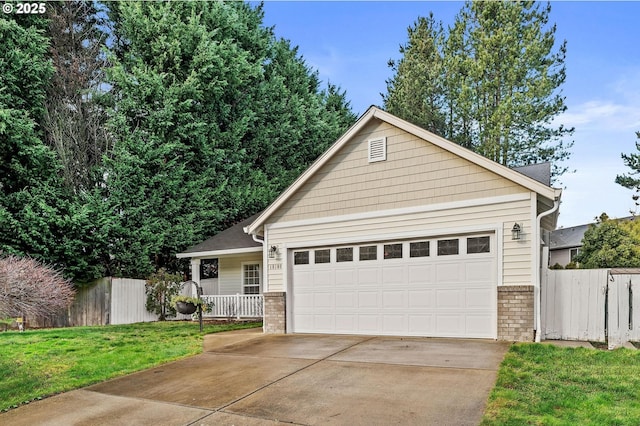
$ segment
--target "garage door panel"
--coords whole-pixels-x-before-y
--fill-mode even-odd
[[[475,309],[482,308],[487,309],[487,306],[491,306],[493,296],[493,292],[489,289],[483,288],[477,288],[473,289],[465,289],[465,308]]]
[[[298,312],[305,312],[314,306],[314,293],[303,293],[299,292],[301,293],[296,294],[295,301],[296,305],[299,309],[298,308]]]
[[[403,265],[396,266],[385,266],[382,270],[382,281],[384,286],[389,286],[406,285],[407,281],[407,267]]]
[[[314,324],[314,329],[318,329],[323,331],[328,332],[335,329],[335,316],[332,314],[327,314],[323,315],[321,314],[317,314],[313,316]]]
[[[459,261],[455,263],[445,263],[437,264],[435,268],[435,283],[440,284],[460,282],[460,281],[464,280],[464,269],[460,267]]]
[[[435,334],[435,330],[434,326],[435,322],[435,314],[408,314],[408,330],[410,335],[416,335],[427,336]]]
[[[360,291],[356,294],[358,294],[358,307],[361,308],[368,309],[366,308],[372,309],[376,309],[380,306],[378,299],[378,291]]]
[[[310,288],[313,287],[314,281],[313,274],[313,270],[297,270],[296,275],[298,285],[297,289],[302,291],[306,288]]]
[[[490,328],[493,322],[493,319],[490,313],[486,313],[484,314],[467,314],[465,317],[465,327],[467,334],[471,337],[490,337],[486,335],[486,330]]]
[[[332,270],[315,270],[313,273],[313,279],[314,287],[318,288],[319,287],[329,288],[333,288],[334,284],[334,274]]]
[[[380,269],[376,267],[362,267],[357,270],[357,282],[359,287],[366,286],[373,286],[377,288],[379,285],[379,277]]]
[[[335,272],[335,285],[341,287],[351,287],[356,281],[356,270],[353,268],[342,268],[336,267]],[[324,267],[330,268],[332,264],[324,264]]]
[[[409,290],[409,294],[408,301],[410,308],[435,308],[436,296],[435,297],[436,292],[433,288],[432,290]]]
[[[317,309],[329,309],[333,310],[334,306],[335,306],[334,301],[334,293],[330,293],[314,293],[314,301],[313,306]]]
[[[465,334],[462,328],[464,325],[464,314],[438,314],[436,317],[436,336],[459,336]]]
[[[357,296],[355,291],[353,292],[336,292],[335,300],[335,304],[336,308],[340,309],[345,308],[352,309],[357,308],[357,302],[356,304]]]
[[[358,326],[357,331],[367,334],[376,334],[380,332],[379,320],[379,316],[377,314],[373,314],[365,315],[367,314],[362,314],[357,316],[358,322]]]
[[[408,284],[420,284],[432,282],[434,281],[434,267],[430,264],[426,265],[420,264],[411,264],[407,266],[408,270]]]
[[[335,248],[328,263],[301,265],[292,265],[292,319],[294,332],[306,332],[372,334],[447,337],[496,338],[497,294],[496,276],[497,272],[495,253],[467,254],[463,246],[460,255],[438,256],[434,252],[436,244],[432,241],[430,256],[410,257],[410,250],[404,249],[403,258],[387,259],[359,260],[357,256],[350,262],[336,262]],[[383,253],[382,243],[378,243],[378,254]],[[353,244],[354,253],[358,253],[357,244]],[[313,249],[308,249],[313,260]]]
[[[408,308],[407,295],[406,291],[384,291],[382,295],[382,303],[383,309],[404,309]]]
[[[391,334],[393,335],[406,333],[407,327],[407,315],[397,314],[395,315],[383,315],[383,330],[384,334]]]
[[[490,266],[492,263],[489,259],[484,261],[469,263],[465,263],[465,282],[486,282],[492,280],[493,276]]]
[[[436,305],[439,310],[459,309],[463,307],[463,289],[450,289],[446,290],[436,290]]]
[[[356,328],[357,323],[355,315],[351,314],[336,314],[335,317],[335,332],[352,333]]]

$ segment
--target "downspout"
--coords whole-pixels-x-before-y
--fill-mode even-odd
[[[535,273],[535,287],[534,302],[536,305],[535,309],[536,315],[536,333],[535,342],[541,342],[541,285],[541,255],[540,244],[542,240],[541,233],[541,219],[546,216],[552,214],[558,210],[560,203],[559,198],[557,195],[554,200],[554,204],[552,208],[539,214],[537,218],[535,241],[536,241],[538,245],[535,251],[536,255],[535,266],[536,264]]]
[[[262,272],[263,276],[262,279],[263,287],[263,291],[264,293],[264,288],[266,284],[267,272],[267,263],[264,251],[265,240],[262,240],[258,239],[256,234],[250,234],[253,240],[256,242],[260,243],[263,247],[262,253],[263,255],[263,263]]]
[[[250,234],[253,240],[258,243],[262,244],[263,248],[262,253],[263,257],[262,268],[262,291],[264,296],[265,287],[267,284],[267,259],[264,248],[265,244],[265,240],[258,239],[256,234]],[[264,305],[263,307],[263,332],[265,332],[266,321],[264,319]],[[264,298],[263,301],[264,304]]]

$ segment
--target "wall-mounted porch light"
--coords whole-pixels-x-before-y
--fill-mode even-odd
[[[276,245],[272,245],[269,249],[268,256],[271,259],[275,259],[279,253],[278,247]]]
[[[515,222],[511,230],[512,236],[512,240],[520,240],[522,231],[522,227],[520,224],[516,223]]]

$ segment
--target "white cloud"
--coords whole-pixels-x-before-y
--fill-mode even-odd
[[[594,100],[586,102],[570,108],[570,112],[564,114],[557,119],[568,127],[575,126],[578,131],[595,129],[620,131],[633,130],[640,128],[640,97],[637,104],[625,104],[609,100],[604,101],[600,100]]]

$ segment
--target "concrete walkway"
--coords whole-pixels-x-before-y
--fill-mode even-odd
[[[206,336],[203,354],[33,403],[0,415],[0,424],[21,425],[267,425],[283,423],[305,425],[321,424],[370,425],[402,424],[407,425],[478,425],[488,396],[495,382],[497,369],[509,345],[501,342],[479,340],[320,335],[264,335],[261,330],[246,330]]]

